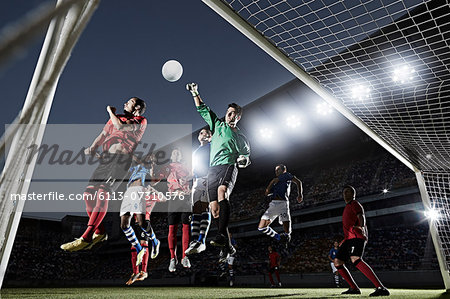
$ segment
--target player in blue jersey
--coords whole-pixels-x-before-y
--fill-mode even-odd
[[[149,154],[144,157],[142,161],[135,157],[134,158],[139,164],[136,165],[130,168],[131,175],[127,186],[127,190],[124,195],[120,210],[121,224],[121,228],[129,241],[136,249],[137,255],[136,265],[141,264],[143,258],[146,250],[140,243],[130,223],[131,222],[131,218],[135,213],[137,223],[141,230],[149,241],[152,243],[152,252],[151,257],[154,258],[158,255],[160,242],[156,237],[150,224],[150,222],[145,220],[146,210],[146,200],[147,190],[144,186],[148,176],[153,177],[154,161],[154,155]]]
[[[333,246],[329,252],[328,257],[330,264],[330,266],[334,275],[334,279],[336,286],[336,287],[340,287],[340,278],[339,273],[337,269],[334,264],[334,260],[336,257],[337,251],[338,253],[339,243],[336,241],[334,241]]]
[[[279,241],[283,241],[287,244],[290,240],[291,228],[291,220],[289,208],[289,199],[291,183],[292,182],[296,183],[298,193],[297,202],[300,203],[303,201],[303,197],[302,192],[303,192],[302,183],[299,179],[287,171],[286,165],[278,164],[275,169],[276,178],[272,179],[265,191],[265,195],[270,197],[271,201],[268,208],[261,218],[258,228],[259,231]],[[270,225],[276,218],[279,218],[279,222],[283,225],[284,233],[280,234],[271,228]]]
[[[191,224],[191,234],[192,240],[188,248],[185,252],[186,255],[189,255],[202,252],[206,249],[206,238],[209,228],[211,220],[211,215],[209,209],[209,203],[207,193],[207,176],[210,159],[210,141],[212,135],[210,129],[203,129],[199,132],[198,139],[201,145],[193,152],[193,171],[194,177],[192,189],[192,194],[193,212]]]

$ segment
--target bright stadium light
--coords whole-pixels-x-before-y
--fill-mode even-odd
[[[439,210],[437,210],[433,208],[424,211],[425,218],[426,217],[432,221],[435,221],[439,219],[440,218],[440,214]]]
[[[385,194],[389,192],[389,190],[388,189],[384,189],[381,191]]]
[[[370,94],[370,90],[371,91],[369,87],[362,85],[357,85],[353,87],[351,91],[352,97],[354,99],[356,99],[362,101],[369,98]]]
[[[392,78],[394,82],[398,82],[402,84],[408,82],[412,81],[414,77],[415,71],[414,69],[406,65],[402,65],[404,66],[397,67],[394,71]]]
[[[320,115],[326,116],[327,115],[331,114],[333,111],[332,107],[327,103],[318,103],[316,107],[316,112]]]
[[[266,127],[264,128],[263,128],[259,130],[260,136],[263,140],[268,140],[272,139],[273,135],[273,130],[270,129]]]
[[[295,115],[292,115],[286,118],[286,125],[290,128],[296,128],[300,126],[301,125],[301,121],[299,117]]]

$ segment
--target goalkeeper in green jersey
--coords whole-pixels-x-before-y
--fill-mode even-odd
[[[215,239],[210,242],[211,245],[222,247],[231,254],[236,251],[230,242],[228,227],[230,216],[230,207],[229,198],[236,181],[238,169],[247,167],[250,163],[249,157],[250,153],[250,147],[247,139],[236,125],[240,119],[242,114],[242,108],[238,105],[234,103],[228,105],[224,121],[218,118],[216,114],[207,106],[203,102],[198,92],[198,86],[194,83],[189,83],[186,87],[192,94],[197,110],[209,126],[213,133],[210,145],[210,167],[208,171],[207,180],[208,200],[209,198],[211,212],[214,218],[218,218],[218,233]]]

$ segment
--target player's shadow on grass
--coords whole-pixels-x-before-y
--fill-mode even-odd
[[[270,295],[253,296],[237,297],[232,297],[236,299],[240,299],[253,298],[251,299],[258,298],[279,298],[286,297],[299,296],[303,296],[308,294],[306,293],[291,293],[293,294],[288,294]]]

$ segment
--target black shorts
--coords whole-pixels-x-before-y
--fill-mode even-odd
[[[336,257],[338,259],[345,262],[346,261],[352,256],[362,257],[364,253],[366,242],[364,239],[355,238],[353,239],[349,239],[344,241],[339,248]]]
[[[168,224],[171,225],[175,225],[180,223],[181,222],[183,224],[190,224],[191,220],[191,213],[187,212],[169,212],[168,215]]]
[[[238,173],[238,169],[235,164],[230,165],[221,165],[213,166],[209,168],[207,178],[207,182],[208,198],[209,202],[218,201],[218,187],[224,184],[227,188],[227,197],[228,199],[234,187]]]
[[[92,175],[89,181],[89,185],[96,186],[102,185],[109,188],[109,191],[115,191],[119,186],[126,178],[130,167],[132,162],[132,156],[124,154],[117,154],[103,153],[101,158],[99,160],[99,164]]]

